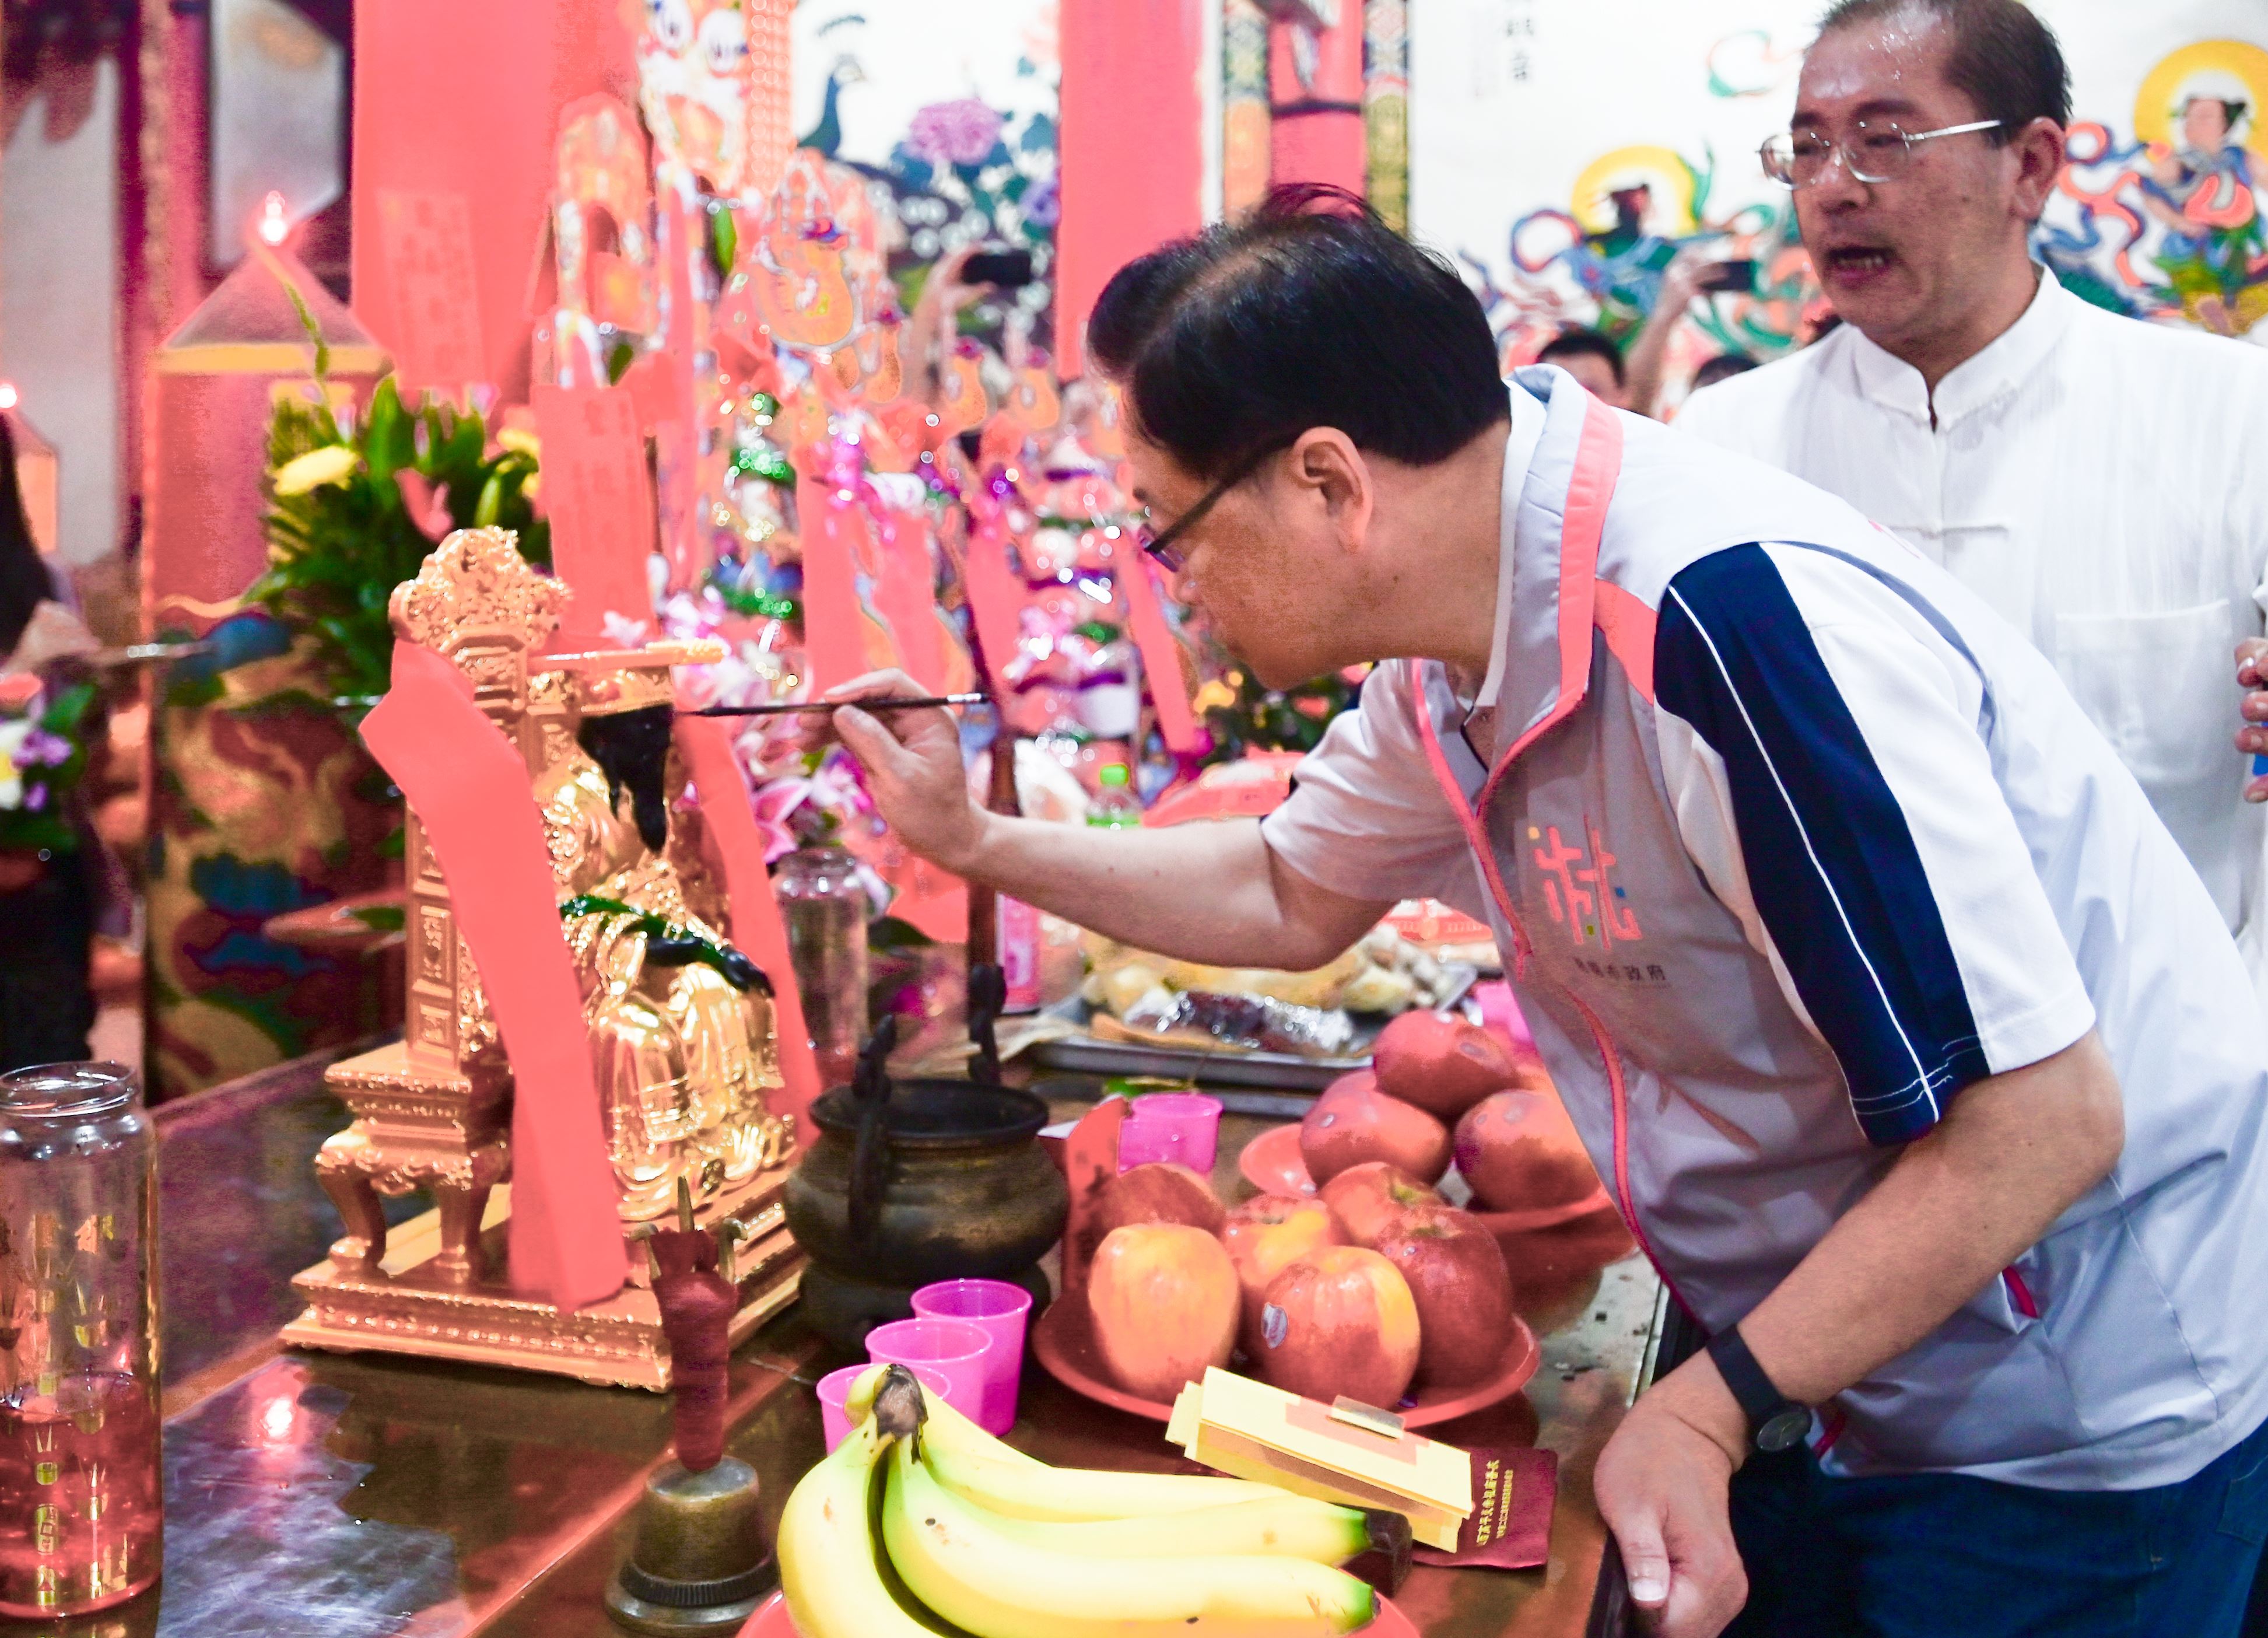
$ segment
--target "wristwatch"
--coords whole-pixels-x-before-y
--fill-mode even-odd
[[[1789,1399],[1775,1386],[1755,1358],[1734,1325],[1713,1337],[1705,1350],[1747,1418],[1750,1438],[1757,1451],[1772,1454],[1789,1449],[1806,1437],[1813,1414],[1808,1407]]]

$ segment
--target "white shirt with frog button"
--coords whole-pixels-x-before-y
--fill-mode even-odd
[[[2224,339],[2121,317],[2088,305],[2042,269],[2037,295],[2014,326],[1940,380],[1933,401],[1919,373],[1845,323],[1810,349],[1693,394],[1675,426],[1778,467],[1847,500],[1953,574],[2037,645],[2137,778],[2201,877],[2261,982],[2268,944],[2263,809],[2241,801],[2250,764],[2230,737],[2242,722],[2233,652],[2241,638],[2262,635],[2268,601],[2268,356]]]

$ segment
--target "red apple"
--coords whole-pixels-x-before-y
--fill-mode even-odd
[[[1491,1211],[1532,1210],[1572,1203],[1591,1195],[1598,1188],[1598,1174],[1555,1091],[1521,1088],[1496,1093],[1469,1110],[1457,1125],[1454,1145],[1458,1169],[1471,1188],[1478,1206]]]
[[[1156,1162],[1138,1165],[1110,1179],[1100,1192],[1095,1204],[1094,1229],[1099,1236],[1127,1225],[1155,1222],[1182,1223],[1217,1236],[1226,1222],[1226,1212],[1205,1178],[1189,1167],[1175,1162]]]
[[[1520,1082],[1520,1066],[1511,1047],[1488,1030],[1445,1013],[1414,1010],[1392,1019],[1380,1033],[1373,1056],[1378,1088],[1388,1095],[1413,1104],[1446,1121],[1453,1121],[1487,1095]]]
[[[1245,1201],[1231,1211],[1220,1237],[1240,1276],[1243,1300],[1242,1342],[1248,1354],[1256,1356],[1260,1351],[1258,1324],[1264,1288],[1284,1267],[1319,1249],[1342,1243],[1341,1228],[1329,1207],[1320,1199],[1282,1194],[1264,1194]]]
[[[1357,1092],[1376,1092],[1379,1088],[1379,1082],[1373,1069],[1364,1068],[1351,1072],[1334,1080],[1322,1095],[1326,1096]]]
[[[1321,1189],[1321,1199],[1329,1207],[1347,1243],[1373,1248],[1394,1229],[1408,1208],[1422,1205],[1444,1203],[1441,1195],[1389,1162],[1367,1162],[1342,1171]]]
[[[1425,1184],[1438,1181],[1448,1166],[1451,1147],[1448,1129],[1428,1112],[1375,1090],[1352,1089],[1325,1091],[1301,1122],[1300,1151],[1309,1175],[1319,1186],[1353,1166],[1371,1161],[1389,1161]]]
[[[1355,1247],[1326,1247],[1288,1265],[1269,1283],[1262,1306],[1261,1348],[1255,1363],[1263,1381],[1328,1405],[1341,1394],[1389,1411],[1398,1406],[1416,1371],[1420,1352],[1420,1323],[1410,1289],[1393,1264],[1375,1252]]]
[[[1208,1366],[1227,1364],[1233,1352],[1242,1307],[1237,1271],[1219,1239],[1202,1229],[1179,1223],[1145,1223],[1118,1228],[1103,1238],[1089,1275],[1088,1299],[1096,1343],[1118,1385],[1146,1399],[1170,1405],[1186,1382],[1202,1379]]]
[[[1464,1386],[1488,1376],[1503,1357],[1512,1329],[1513,1288],[1506,1260],[1495,1236],[1472,1214],[1452,1207],[1418,1206],[1404,1213],[1395,1231],[1375,1248],[1402,1274],[1411,1293],[1421,1322],[1420,1380],[1429,1385]]]

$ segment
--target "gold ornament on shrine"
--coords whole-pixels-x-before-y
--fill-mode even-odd
[[[394,631],[454,662],[472,682],[475,702],[526,760],[578,982],[625,1239],[671,1209],[681,1183],[696,1206],[696,1225],[737,1243],[735,1343],[794,1296],[801,1264],[778,1203],[793,1150],[792,1123],[770,1110],[781,1085],[768,988],[725,937],[725,896],[701,856],[696,815],[678,809],[684,780],[669,749],[670,668],[722,659],[715,641],[658,641],[636,648],[549,649],[566,589],[528,567],[504,530],[453,533],[389,603]],[[645,1258],[632,1257],[632,1282],[608,1301],[568,1312],[509,1284],[503,1248],[510,1203],[512,1067],[451,906],[449,884],[413,808],[407,813],[407,994],[402,1041],[333,1065],[325,1078],[356,1117],[317,1156],[318,1177],[347,1226],[328,1258],[293,1280],[310,1307],[282,1333],[298,1347],[393,1352],[554,1372],[596,1382],[666,1389],[670,1368]],[[389,1230],[380,1198],[426,1192],[434,1209]]]

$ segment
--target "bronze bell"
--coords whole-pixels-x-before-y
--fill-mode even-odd
[[[673,1358],[674,1443],[678,1456],[646,1479],[633,1552],[608,1583],[604,1601],[613,1620],[633,1632],[657,1634],[737,1633],[778,1578],[758,1531],[758,1476],[747,1464],[723,1453],[728,1320],[738,1298],[735,1245],[741,1225],[728,1222],[716,1236],[696,1230],[690,1190],[681,1175],[677,1181],[678,1230],[641,1225],[632,1235],[646,1243],[655,1295]]]
[[[636,1546],[608,1584],[605,1602],[611,1619],[631,1632],[652,1634],[726,1634],[743,1627],[777,1579],[776,1564],[762,1547],[758,1522],[758,1478],[747,1465],[729,1456],[697,1474],[674,1461],[648,1478],[640,1507]]]

